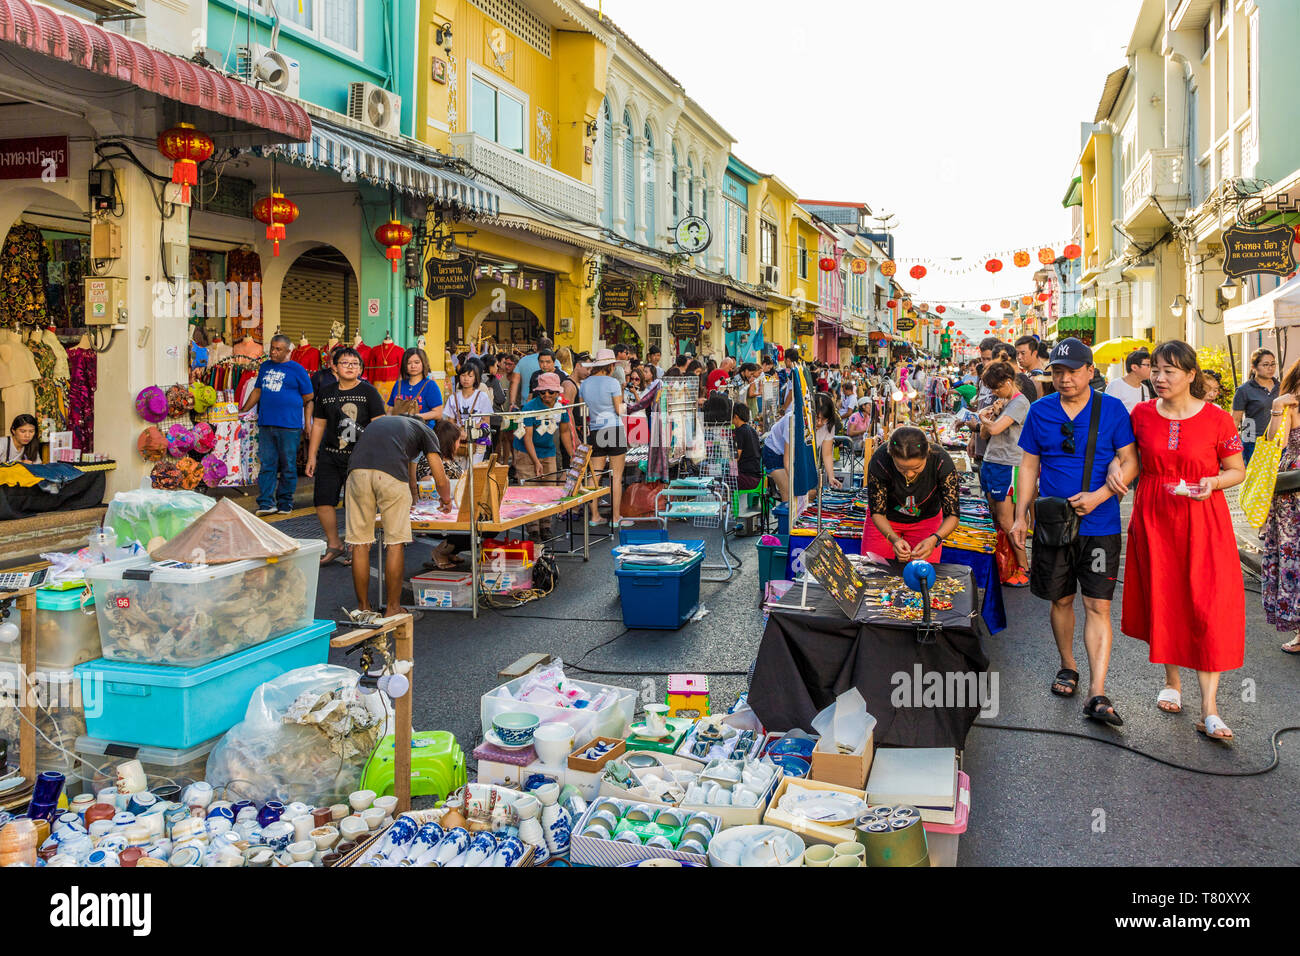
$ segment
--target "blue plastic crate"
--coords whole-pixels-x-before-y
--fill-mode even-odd
[[[304,628],[192,669],[95,659],[74,668],[80,680],[88,735],[95,738],[136,745],[166,748],[187,748],[224,733],[242,719],[253,692],[259,685],[297,668],[326,662],[334,623],[319,620]]]
[[[656,526],[640,528],[632,527],[619,527],[619,545],[624,546],[638,544],[665,542],[669,540],[668,531],[664,528]]]
[[[777,535],[783,538],[789,534],[789,509],[787,504],[783,503],[772,508],[772,513],[775,517],[777,522]]]
[[[704,554],[704,541],[682,541],[697,552],[697,556],[684,565],[656,567],[650,566],[616,568],[619,584],[624,626],[630,628],[675,630],[684,625],[695,613],[699,605],[700,572]]]

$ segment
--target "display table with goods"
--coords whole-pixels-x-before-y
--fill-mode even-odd
[[[979,492],[977,475],[958,474],[962,484],[960,504],[960,523],[943,543],[943,561],[970,567],[975,586],[983,593],[980,612],[991,634],[1003,630],[1007,623],[996,559],[996,531],[987,502]],[[868,510],[865,492],[845,492],[823,491],[821,508],[822,528],[831,532],[846,554],[860,554],[863,527]],[[804,549],[817,536],[818,510],[815,502],[797,517],[788,538],[784,579],[793,580],[802,568],[801,557]]]

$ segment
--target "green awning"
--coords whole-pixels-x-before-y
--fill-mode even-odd
[[[1096,316],[1094,311],[1062,317],[1058,320],[1056,328],[1058,333],[1087,331],[1094,332],[1096,325]]]
[[[1081,177],[1076,177],[1072,180],[1062,201],[1063,207],[1067,208],[1077,205],[1082,206],[1081,189]]]

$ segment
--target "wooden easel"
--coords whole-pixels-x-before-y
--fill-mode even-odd
[[[34,588],[25,588],[17,591],[0,593],[0,600],[12,600],[21,615],[20,632],[20,681],[15,690],[20,695],[19,710],[22,719],[19,736],[19,772],[25,783],[19,788],[0,794],[0,806],[9,807],[24,805],[29,801],[36,777],[36,674],[37,660],[36,637],[36,601]]]
[[[408,675],[409,685],[407,692],[394,702],[394,794],[397,798],[396,812],[401,813],[410,809],[411,789],[412,706],[414,691],[414,666]],[[408,613],[386,619],[376,627],[356,629],[333,637],[330,643],[332,648],[345,649],[370,640],[388,640],[391,634],[395,643],[393,659],[413,661],[413,617]]]

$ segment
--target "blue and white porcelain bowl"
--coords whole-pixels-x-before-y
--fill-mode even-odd
[[[496,716],[493,720],[493,727],[499,739],[508,746],[525,746],[532,742],[533,735],[540,723],[540,719],[534,714],[518,712],[508,712]]]

